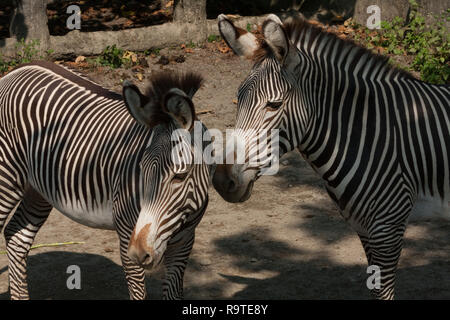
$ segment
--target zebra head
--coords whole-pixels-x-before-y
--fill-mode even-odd
[[[171,73],[162,73],[152,77],[150,88],[146,94],[142,94],[137,87],[128,82],[124,83],[123,92],[124,101],[134,119],[152,131],[139,162],[140,212],[128,245],[128,256],[148,270],[160,264],[169,245],[184,245],[185,235],[193,230],[200,220],[207,206],[210,171],[213,167],[203,162],[194,162],[194,153],[203,150],[204,145],[198,145],[191,137],[196,126],[205,132],[206,129],[196,118],[192,97],[202,84],[202,78],[196,74],[190,73],[179,75]]]
[[[241,152],[245,151],[245,159],[244,163],[227,164],[218,166],[213,180],[214,186],[224,199],[230,202],[241,202],[246,200],[250,197],[254,181],[263,174],[264,169],[276,162],[282,154],[293,149],[298,146],[298,142],[291,139],[292,134],[289,129],[293,118],[299,119],[302,124],[306,119],[305,114],[299,106],[301,94],[296,88],[293,69],[299,64],[299,55],[287,37],[282,23],[276,15],[269,15],[262,27],[263,39],[258,39],[252,34],[235,26],[225,15],[220,15],[218,19],[220,33],[234,53],[243,57],[255,59],[256,61],[250,73],[240,86],[238,90],[237,116],[235,128],[235,135],[244,147],[240,149],[233,146],[227,145],[227,159],[239,158]],[[277,137],[277,144],[273,144],[274,136]],[[265,156],[264,160],[260,154]]]

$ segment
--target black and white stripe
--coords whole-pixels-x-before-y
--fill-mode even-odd
[[[210,167],[204,164],[189,166],[189,175],[174,186],[171,179],[178,166],[170,160],[171,134],[178,127],[173,123],[163,123],[150,128],[137,123],[129,113],[121,95],[109,91],[60,66],[44,62],[38,62],[19,67],[0,80],[0,228],[2,228],[10,212],[19,203],[19,207],[5,229],[9,266],[11,299],[24,299],[29,298],[26,279],[26,257],[36,234],[53,207],[78,222],[93,227],[117,230],[120,241],[120,252],[131,298],[142,299],[146,297],[144,282],[144,268],[130,259],[127,253],[130,237],[139,218],[147,214],[142,206],[153,206],[152,213],[157,221],[160,237],[169,237],[163,260],[168,272],[164,287],[164,298],[181,298],[184,269],[193,244],[194,230],[206,209]]]
[[[327,190],[345,218],[360,236],[370,265],[378,265],[381,269],[381,290],[374,290],[377,297],[383,299],[393,299],[395,272],[402,247],[403,236],[408,220],[420,215],[450,219],[450,164],[450,89],[448,85],[434,85],[422,82],[388,64],[385,58],[375,55],[363,48],[325,32],[302,20],[284,24],[272,14],[263,25],[264,38],[255,53],[257,61],[248,77],[238,90],[238,106],[237,125],[238,129],[259,128],[279,128],[281,151],[286,152],[298,148],[304,157],[325,181]],[[219,28],[230,44],[244,46],[240,39],[227,31],[232,23],[224,16],[219,16]],[[275,110],[270,107],[272,101],[283,101],[282,106]]]

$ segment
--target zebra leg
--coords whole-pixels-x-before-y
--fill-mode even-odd
[[[163,300],[179,300],[183,299],[183,282],[184,274],[188,259],[194,243],[195,235],[195,231],[193,227],[182,231],[173,238],[168,245],[164,258],[164,264],[166,269],[165,278],[163,284]]]
[[[30,248],[37,233],[40,228],[46,220],[52,208],[52,206],[36,191],[30,187],[26,191],[23,199],[13,216],[6,227],[4,234],[6,242],[7,254],[9,262],[9,278],[11,299],[15,300],[22,299],[29,299],[28,291],[26,266],[27,258]]]
[[[0,162],[0,231],[2,230],[7,219],[9,215],[16,205],[22,200],[23,196],[23,189],[17,185],[12,177],[13,175],[5,171]]]
[[[377,232],[369,237],[359,235],[365,251],[369,266],[378,267],[380,271],[380,277],[379,282],[375,281],[375,287],[369,288],[377,299],[386,300],[390,300],[394,299],[395,278],[398,262],[400,257],[403,244],[403,235],[406,227],[406,223],[401,225],[385,225],[376,227]]]
[[[129,292],[130,298],[132,300],[146,300],[147,294],[145,284],[145,271],[142,267],[131,261],[131,260],[128,256],[127,251],[129,239],[124,239],[119,233],[120,243],[120,252],[122,264],[124,270]]]

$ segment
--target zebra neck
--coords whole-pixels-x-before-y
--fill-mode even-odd
[[[399,74],[387,66],[385,61],[362,48],[326,33],[314,33],[311,29],[307,29],[294,42],[301,62],[294,69],[297,76],[297,87],[300,94],[301,103],[298,103],[299,108],[309,110],[310,118],[300,139],[299,149],[317,171],[323,176],[326,172],[322,166],[331,162],[336,155],[336,143],[340,142],[339,138],[348,134],[346,125],[354,122],[362,109],[362,105],[366,104],[369,97],[370,83],[382,79],[390,78]]]

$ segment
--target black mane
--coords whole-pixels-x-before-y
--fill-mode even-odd
[[[369,49],[366,48],[350,39],[342,39],[335,34],[327,31],[318,26],[311,23],[305,19],[297,18],[284,23],[283,26],[285,32],[288,38],[293,42],[294,46],[297,46],[299,40],[304,33],[310,32],[309,44],[304,44],[300,47],[305,47],[310,46],[317,37],[322,37],[322,41],[329,41],[332,39],[340,43],[341,49],[350,46],[353,48],[358,48],[355,58],[361,57],[364,55],[368,55],[369,59],[375,61],[376,64],[380,64],[392,70],[394,75],[399,74],[412,79],[415,79],[410,73],[394,66],[389,63],[389,57],[378,54]],[[266,58],[274,54],[268,44],[263,39],[259,39],[260,44],[259,49],[255,52],[254,59],[256,62],[260,62]]]
[[[158,103],[156,104],[162,105],[164,98],[168,91],[176,87],[186,93],[191,99],[197,91],[201,86],[204,80],[202,76],[194,72],[178,73],[171,71],[164,71],[162,72],[156,73],[151,76],[148,87],[145,89],[144,94],[152,99]]]
[[[182,73],[170,71],[163,71],[152,75],[148,85],[144,92],[144,98],[148,101],[152,100],[151,115],[149,118],[151,119],[150,127],[160,124],[165,124],[169,123],[173,120],[166,111],[166,107],[164,105],[164,99],[166,95],[171,89],[176,88],[181,90],[192,99],[197,90],[200,88],[204,80],[202,76],[193,72]],[[194,119],[195,117],[195,109],[192,104]]]

